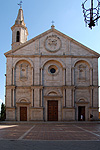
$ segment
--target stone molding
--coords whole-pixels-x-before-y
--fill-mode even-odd
[[[51,96],[48,95],[43,97],[45,98],[49,98],[47,99],[52,98],[50,99],[55,98],[59,99],[57,98],[63,98],[63,96],[53,96],[49,95]]]
[[[30,89],[37,89],[35,88],[39,89],[43,89],[43,86],[39,85],[35,85],[30,87],[32,88]]]
[[[17,87],[13,85],[6,85],[6,88],[11,89],[15,89]]]
[[[64,54],[60,55],[53,55],[55,54],[51,55],[53,54],[48,55],[44,55],[43,53],[43,55],[39,54],[29,55],[21,55],[23,54],[19,55],[9,54],[11,55],[6,55],[6,57],[20,58],[24,57],[25,58],[30,58],[28,57],[32,58],[37,57],[43,58],[41,57],[45,58],[43,57],[47,58],[45,57],[49,58],[47,57],[52,58],[50,57],[55,58],[55,57],[58,58],[99,58],[99,56],[85,56],[81,55],[80,57],[80,55],[76,55],[76,56],[69,54],[71,55],[67,54],[69,55],[62,55]]]

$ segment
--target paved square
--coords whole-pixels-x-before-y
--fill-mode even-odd
[[[0,140],[24,140],[45,141],[70,141],[68,140],[75,141],[99,141],[100,139],[100,124],[98,123],[32,123],[28,124],[24,123],[26,124],[21,124],[11,125],[13,124],[7,125],[0,125]]]

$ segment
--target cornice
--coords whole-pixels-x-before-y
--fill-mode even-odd
[[[68,109],[66,110],[70,109],[73,109],[74,111],[75,107],[63,107],[63,109]]]
[[[39,89],[43,89],[43,86],[41,85],[34,85],[30,87],[32,88],[30,89],[37,89],[35,88]]]
[[[16,89],[31,89],[31,86],[16,86]]]
[[[55,96],[45,96],[44,94],[44,98],[52,98],[50,99],[55,98],[61,98],[64,97],[59,95]]]
[[[16,102],[16,104],[21,104],[26,105],[27,104],[31,104],[31,102]]]
[[[43,111],[44,107],[30,107],[30,109],[35,109],[33,110],[38,109],[42,109]]]
[[[14,85],[6,85],[6,88],[13,89],[15,89],[16,86]]]
[[[99,107],[89,107],[89,109],[99,109]]]
[[[16,107],[6,107],[7,111],[9,108],[9,110],[16,109]]]
[[[37,89],[35,88],[39,89],[48,88],[53,88],[51,87],[56,88],[69,89],[75,89],[73,90],[78,89],[91,89],[98,88],[100,87],[95,85],[93,86],[78,86],[70,85],[56,86],[48,86],[38,85],[24,86],[20,86],[10,85],[6,85],[6,88],[12,89],[16,89],[14,88],[19,89]]]
[[[18,24],[16,24],[11,27],[12,32],[14,28],[17,27],[21,27],[27,30],[27,27],[24,25]]]
[[[75,89],[91,89],[98,88],[100,87],[95,85],[93,86],[89,85],[91,86],[75,86]]]
[[[86,56],[82,55],[84,56],[80,55],[82,56],[76,55],[61,55],[63,54],[59,55],[45,55],[41,54],[27,55],[15,55],[9,54],[11,55],[6,55],[6,57],[20,58],[24,58],[22,57],[27,58],[32,58],[36,57],[45,58],[99,58],[99,56]]]
[[[90,102],[86,102],[82,101],[84,102],[74,102],[77,104],[88,104]]]
[[[64,84],[63,89],[75,89],[75,86],[73,85],[65,85]]]

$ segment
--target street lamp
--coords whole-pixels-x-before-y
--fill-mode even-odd
[[[86,2],[82,3],[82,7],[84,16],[84,20],[87,26],[88,23],[89,28],[93,29],[91,28],[94,27],[97,23],[99,18],[100,18],[99,14],[100,6],[100,1],[98,0],[94,0],[96,2],[94,3],[93,4],[93,0],[85,0],[85,1]],[[86,7],[89,2],[90,1],[90,8],[87,9]],[[95,8],[94,6],[95,3]]]

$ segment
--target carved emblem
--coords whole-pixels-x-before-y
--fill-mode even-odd
[[[61,47],[61,42],[60,38],[56,35],[50,35],[49,37],[48,35],[45,41],[45,48],[49,51],[54,52],[58,51]]]
[[[28,65],[23,63],[23,64],[20,65],[20,80],[22,81],[26,81],[28,78]]]
[[[79,64],[79,79],[84,79],[85,81],[86,77],[86,65],[81,64],[80,66]]]

